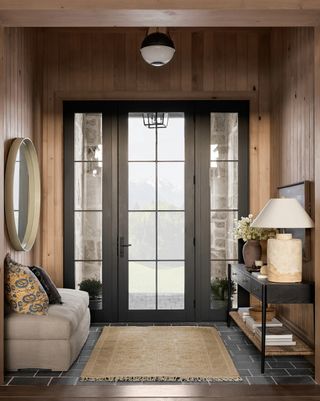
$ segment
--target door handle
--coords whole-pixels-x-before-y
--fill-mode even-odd
[[[119,255],[120,257],[124,257],[124,248],[128,248],[129,247],[133,245],[128,243],[126,243],[128,244],[124,243],[124,237],[120,237],[119,240]]]

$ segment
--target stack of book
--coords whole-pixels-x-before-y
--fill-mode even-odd
[[[246,317],[250,316],[249,315],[249,311],[250,307],[239,307],[238,310],[238,314],[240,315],[244,322],[245,322]]]
[[[256,332],[257,328],[261,327],[262,323],[255,320],[250,316],[246,316],[245,319],[246,326],[254,333]],[[275,318],[274,317],[271,321],[267,321],[266,323],[266,327],[281,327],[283,326],[281,322]]]
[[[293,342],[293,336],[292,334],[287,328],[283,327],[267,327],[266,330],[266,346],[293,346],[297,344],[294,340]],[[261,326],[256,328],[256,330],[255,334],[261,339]]]

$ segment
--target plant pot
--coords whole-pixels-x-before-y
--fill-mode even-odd
[[[92,310],[101,310],[102,308],[102,298],[97,298],[93,299],[90,299],[89,302],[89,308]]]
[[[254,266],[256,260],[261,260],[261,256],[262,250],[261,246],[260,241],[256,240],[249,240],[244,244],[242,252],[245,265],[250,268]]]

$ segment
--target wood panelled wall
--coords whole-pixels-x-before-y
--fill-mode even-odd
[[[40,58],[43,66],[43,96],[42,147],[43,201],[41,233],[42,245],[42,263],[49,271],[58,285],[62,285],[63,273],[63,203],[62,104],[62,99],[246,99],[250,100],[250,184],[253,189],[250,201],[252,212],[256,213],[270,196],[270,139],[269,30],[257,29],[171,29],[170,33],[176,45],[176,55],[171,63],[158,69],[147,65],[142,59],[139,53],[139,48],[146,29],[129,29],[46,29],[42,31],[42,54]]]
[[[36,245],[31,252],[17,252],[12,249],[8,237],[5,224],[3,191],[4,185],[4,177],[5,161],[7,153],[13,138],[20,137],[28,137],[32,139],[39,145],[39,135],[36,135],[36,120],[35,106],[40,104],[39,99],[36,95],[36,70],[35,55],[36,31],[21,28],[15,29],[0,29],[0,185],[1,188],[0,195],[0,285],[3,289],[3,263],[6,253],[9,252],[15,260],[28,264],[35,263],[37,260],[36,255],[38,247]],[[0,313],[0,380],[1,380],[3,369],[3,290],[1,290]]]
[[[315,159],[314,140],[315,131],[314,126],[314,30],[310,28],[271,29],[271,134],[272,152],[271,171],[273,196],[277,194],[277,186],[286,185],[306,180],[314,181],[314,163]],[[313,308],[308,306],[281,306],[278,311],[282,317],[293,324],[298,330],[310,343],[314,343],[314,327]],[[312,250],[312,258],[310,262],[303,264],[303,277],[307,280],[314,280],[314,244]],[[311,197],[314,201],[314,186]]]
[[[11,28],[2,30],[3,40],[4,64],[3,98],[2,97],[3,116],[3,128],[0,133],[2,142],[4,146],[2,159],[6,160],[7,154],[13,139],[19,137],[28,137],[32,139],[39,148],[39,139],[36,133],[35,126],[36,112],[35,114],[36,96],[36,66],[35,59],[36,33],[34,30],[19,28]],[[4,253],[9,252],[15,260],[28,264],[34,261],[35,248],[29,252],[18,252],[13,250],[9,241],[6,229],[4,224],[3,229],[4,233],[2,237],[4,249]]]

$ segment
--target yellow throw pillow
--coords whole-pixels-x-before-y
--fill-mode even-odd
[[[28,267],[15,262],[7,254],[5,265],[5,290],[6,298],[9,303],[12,310],[19,313],[25,314],[42,315],[47,315],[49,303],[48,296],[37,278]]]

